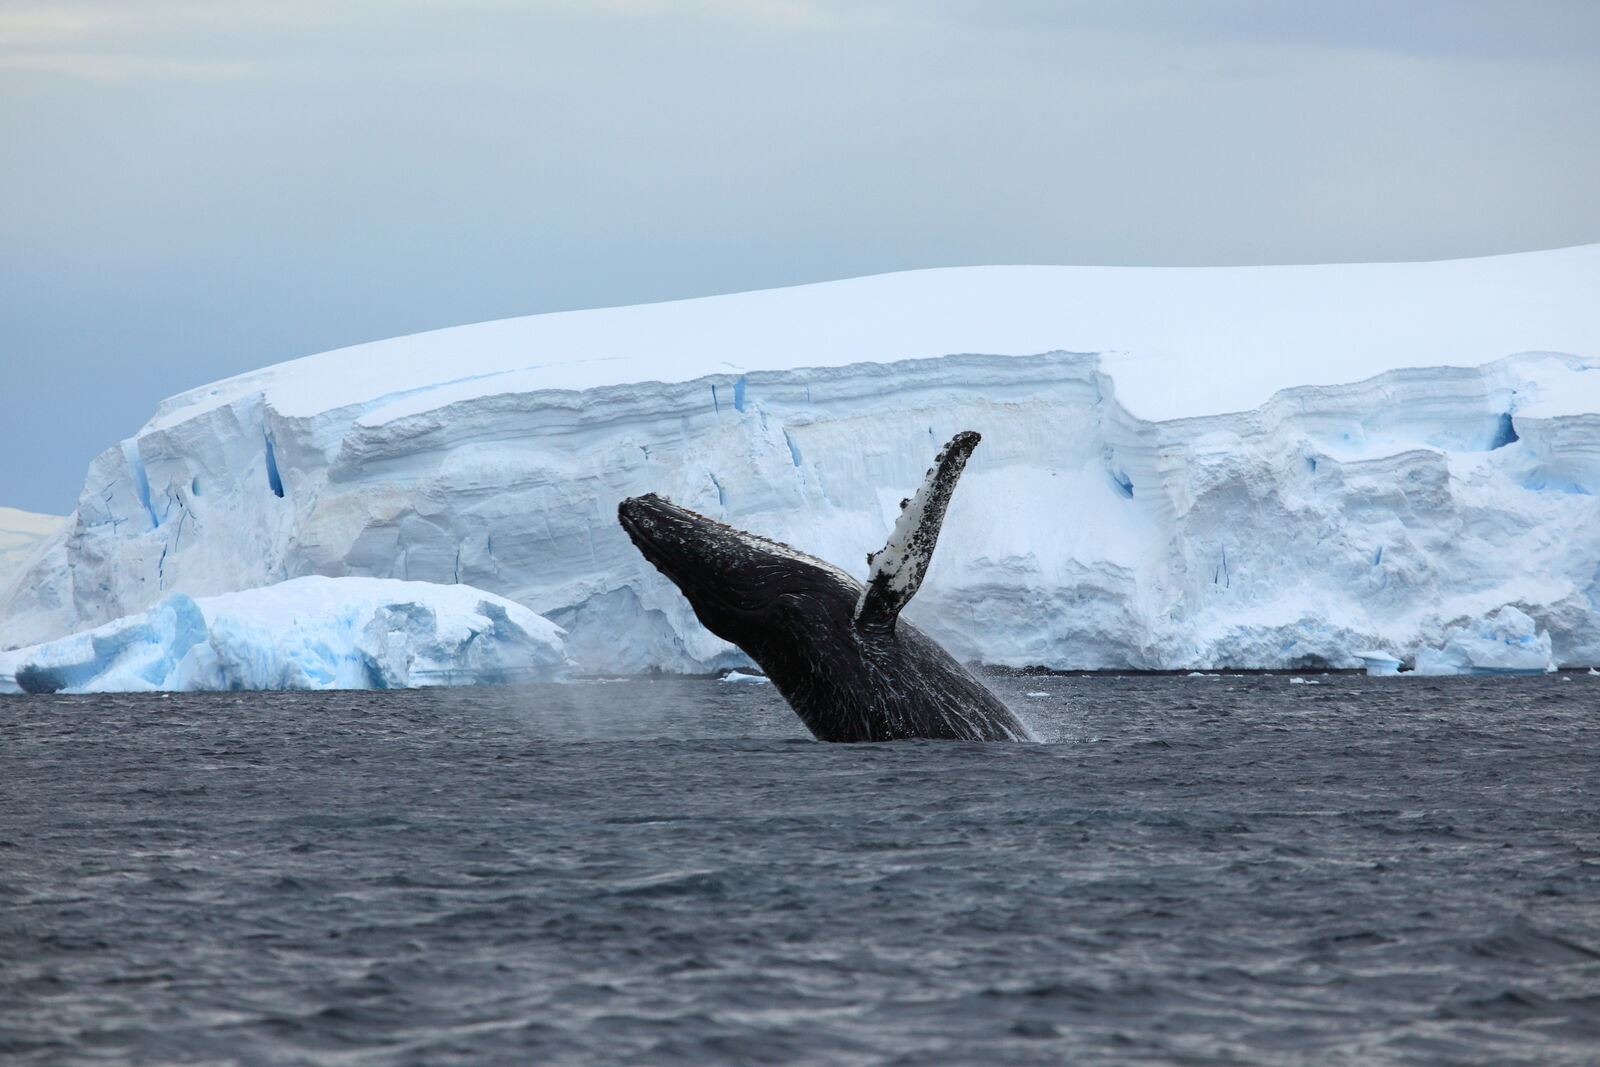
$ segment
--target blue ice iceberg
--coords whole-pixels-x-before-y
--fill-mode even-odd
[[[393,688],[544,681],[559,677],[568,665],[559,626],[513,601],[472,587],[373,578],[308,576],[261,588],[197,599],[174,593],[143,612],[50,642],[0,654],[0,693]]]
[[[1515,607],[1505,606],[1492,615],[1465,625],[1448,627],[1445,632],[1446,642],[1442,649],[1421,649],[1416,653],[1415,672],[1420,675],[1485,675],[1496,674],[1519,675],[1541,674],[1556,670],[1549,632],[1538,630],[1535,620]]]
[[[1402,663],[1400,659],[1380,649],[1367,649],[1351,652],[1352,656],[1362,661],[1366,669],[1366,675],[1384,677],[1397,675]]]

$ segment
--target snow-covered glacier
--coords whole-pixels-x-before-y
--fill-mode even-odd
[[[548,681],[567,669],[559,628],[519,604],[471,587],[368,578],[306,576],[263,588],[196,599],[175,591],[144,611],[41,645],[0,653],[0,693],[385,688]]]
[[[310,575],[379,577],[473,586],[505,596],[565,627],[567,651],[581,671],[702,670],[743,663],[743,657],[699,628],[682,597],[634,551],[614,518],[619,499],[648,491],[835,561],[859,577],[940,444],[966,428],[984,435],[955,497],[928,580],[906,614],[965,659],[1064,668],[1356,667],[1358,649],[1408,659],[1510,605],[1534,620],[1563,664],[1600,663],[1600,245],[1438,263],[1194,269],[995,267],[929,270],[679,302],[525,317],[408,336],[307,357],[195,389],[164,402],[147,425],[94,460],[72,519],[32,567],[0,594],[0,645],[32,644],[145,610],[177,592],[196,599]]]
[[[26,567],[37,550],[65,521],[65,517],[27,512],[12,508],[0,506],[0,587],[9,581],[14,574]]]

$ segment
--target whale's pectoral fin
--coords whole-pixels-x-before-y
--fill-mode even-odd
[[[884,548],[868,556],[870,574],[854,614],[858,627],[892,627],[902,609],[917,592],[930,561],[951,496],[968,459],[981,437],[977,432],[965,431],[952,438],[938,455],[924,482],[912,498],[902,503],[902,511]]]

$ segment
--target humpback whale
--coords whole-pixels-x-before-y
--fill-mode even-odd
[[[707,630],[741,648],[762,668],[811,732],[822,741],[857,742],[920,738],[976,740],[1032,740],[1030,733],[1003,703],[938,644],[898,616],[921,586],[955,485],[980,435],[970,431],[957,434],[939,453],[922,486],[905,502],[885,548],[868,556],[869,578],[864,585],[833,565],[775,541],[729,527],[650,493],[620,502],[619,521],[646,559],[678,586]]]

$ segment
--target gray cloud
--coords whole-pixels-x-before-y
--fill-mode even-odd
[[[1067,30],[1094,27],[1209,46],[1226,43],[1383,51],[1406,55],[1551,60],[1591,59],[1600,54],[1600,8],[1587,0],[1403,0],[1341,0],[1337,3],[1307,3],[1302,0],[1105,0],[1094,2],[1043,0],[998,0],[993,4],[947,3],[942,8],[952,17],[964,17],[1031,30]]]

